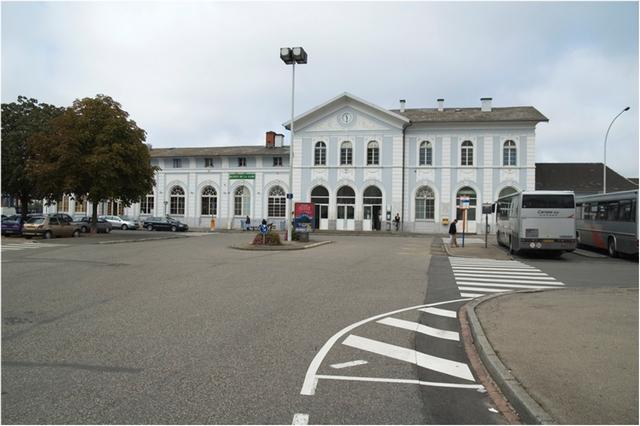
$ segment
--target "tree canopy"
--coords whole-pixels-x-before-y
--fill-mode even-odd
[[[49,199],[58,199],[63,193],[81,195],[93,203],[93,224],[95,225],[98,203],[103,200],[120,199],[126,206],[140,199],[151,191],[155,183],[154,178],[157,167],[151,166],[149,150],[145,142],[146,132],[137,126],[120,104],[108,96],[98,95],[94,98],[78,99],[59,116],[52,120],[50,132],[37,135],[30,146],[33,151],[28,171],[36,178],[37,185]]]
[[[2,156],[1,164],[2,182],[2,193],[16,197],[20,200],[22,217],[26,218],[28,205],[31,200],[37,198],[44,198],[34,178],[27,170],[32,152],[29,147],[32,140],[38,134],[50,132],[50,124],[52,119],[62,114],[64,108],[44,103],[39,103],[36,99],[19,96],[16,102],[1,104],[2,116],[2,126],[1,130],[2,142],[1,148]]]

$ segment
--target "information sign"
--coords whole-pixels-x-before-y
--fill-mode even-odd
[[[295,232],[304,232],[308,233],[313,231],[315,208],[315,203],[298,202],[295,203],[294,212],[295,217],[294,220]]]
[[[255,179],[255,173],[230,173],[229,175],[229,179]]]

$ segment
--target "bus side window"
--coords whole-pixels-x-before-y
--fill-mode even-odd
[[[602,221],[606,221],[607,219],[607,204],[604,202],[598,202],[597,207],[596,220]]]
[[[607,220],[610,221],[618,221],[619,205],[618,201],[612,201],[614,202],[609,202],[607,206]]]
[[[634,218],[632,210],[632,200],[621,200],[619,203],[618,220],[621,221],[630,222],[634,221]]]
[[[590,203],[584,203],[583,206],[582,219],[588,220],[592,219],[591,214],[591,207]]]

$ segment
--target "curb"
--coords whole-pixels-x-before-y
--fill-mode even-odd
[[[103,241],[96,243],[98,244],[110,244],[129,243],[142,242],[158,240],[176,239],[185,238],[190,238],[186,235],[175,235],[177,236],[154,237],[137,239],[133,240],[123,240]]]
[[[230,248],[238,250],[251,251],[292,251],[309,249],[328,244],[332,243],[334,242],[329,240],[327,241],[323,241],[302,246],[291,247],[283,246],[250,246],[252,245],[244,246],[230,246]]]
[[[515,409],[523,421],[528,424],[557,424],[555,420],[534,400],[503,363],[493,349],[484,332],[475,312],[475,308],[480,304],[491,299],[513,293],[503,293],[480,297],[471,301],[464,306],[476,349],[485,367],[504,395],[508,398],[509,402]],[[533,293],[550,290],[522,290],[514,293]]]

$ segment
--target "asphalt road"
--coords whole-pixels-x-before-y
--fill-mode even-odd
[[[465,358],[459,342],[404,329],[398,324],[418,323],[431,329],[457,331],[457,319],[417,310],[428,305],[452,312],[462,303],[448,264],[432,238],[397,238],[322,236],[335,242],[309,250],[281,252],[234,251],[228,247],[251,238],[244,234],[208,234],[175,239],[116,244],[96,244],[117,237],[110,236],[37,242],[31,248],[4,249],[18,239],[2,240],[2,423],[290,424],[295,417],[316,424],[353,424],[504,423],[474,379],[464,375]],[[571,258],[568,269],[561,261],[543,266],[576,277],[575,264],[592,269],[576,282],[618,279],[629,281],[638,263],[604,259],[602,265]],[[438,371],[432,358],[419,367],[414,353],[404,354],[408,348],[446,361]],[[301,394],[309,382],[313,391]]]

